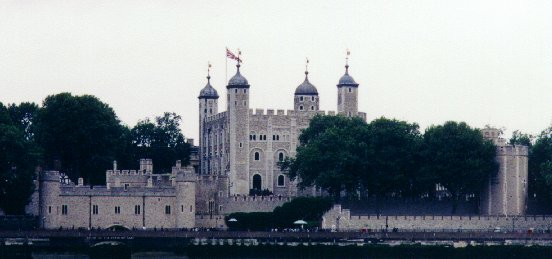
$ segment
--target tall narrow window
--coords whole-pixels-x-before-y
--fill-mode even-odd
[[[255,152],[254,155],[254,160],[256,160],[256,161],[260,160],[260,156],[259,152]]]
[[[62,205],[62,215],[67,215],[68,213],[68,205]]]
[[[135,214],[137,215],[141,214],[141,206],[139,205],[135,205]]]
[[[51,214],[51,206],[48,206],[48,213]]]
[[[92,214],[97,215],[99,210],[98,209],[98,205],[93,205],[92,208]]]
[[[121,209],[120,206],[115,206],[114,210],[115,208],[115,214],[120,214],[121,213]]]
[[[282,187],[285,185],[285,180],[284,175],[279,175],[277,181],[277,186]]]
[[[171,206],[170,205],[166,205],[165,208],[165,214],[171,214]]]

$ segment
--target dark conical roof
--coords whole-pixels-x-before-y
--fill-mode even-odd
[[[249,87],[249,85],[247,79],[241,75],[240,70],[240,65],[239,62],[236,66],[237,68],[237,72],[228,82],[228,88],[235,87]]]
[[[206,86],[200,91],[200,94],[198,98],[205,98],[218,99],[219,97],[218,93],[217,93],[216,89],[213,88],[210,83],[210,77],[208,74],[207,79],[208,81]]]
[[[308,77],[308,71],[305,71],[305,78],[304,82],[297,87],[295,91],[295,95],[319,95],[315,86],[309,82]]]
[[[354,78],[348,74],[348,70],[349,66],[348,63],[345,67],[346,69],[345,74],[341,77],[337,86],[358,86],[359,84],[355,82]]]

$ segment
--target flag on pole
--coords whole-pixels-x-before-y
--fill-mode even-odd
[[[227,48],[226,49],[226,54],[227,58],[229,58],[235,60],[236,60],[241,63],[243,61],[238,57],[240,56],[237,56],[233,53]]]

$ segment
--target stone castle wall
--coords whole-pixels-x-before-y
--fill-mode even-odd
[[[401,230],[483,230],[494,230],[499,228],[502,230],[527,230],[531,228],[539,230],[550,230],[552,227],[552,216],[517,216],[513,217],[503,216],[434,216],[430,215],[426,216],[363,216],[351,215],[349,210],[342,209],[340,205],[335,205],[331,210],[323,215],[322,229],[336,229],[342,231],[358,231],[361,229],[381,230],[386,229],[390,231],[394,228]]]

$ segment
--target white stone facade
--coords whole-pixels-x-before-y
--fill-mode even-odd
[[[41,172],[39,180],[39,206],[40,226],[47,229],[66,228],[105,228],[115,225],[131,228],[148,229],[159,228],[190,228],[195,226],[195,188],[196,176],[192,167],[181,167],[179,161],[170,174],[152,174],[152,161],[143,159],[140,166],[140,170],[107,170],[106,175],[106,186],[86,186],[81,183],[76,185],[70,182],[63,181],[59,172],[55,171],[47,171]]]

